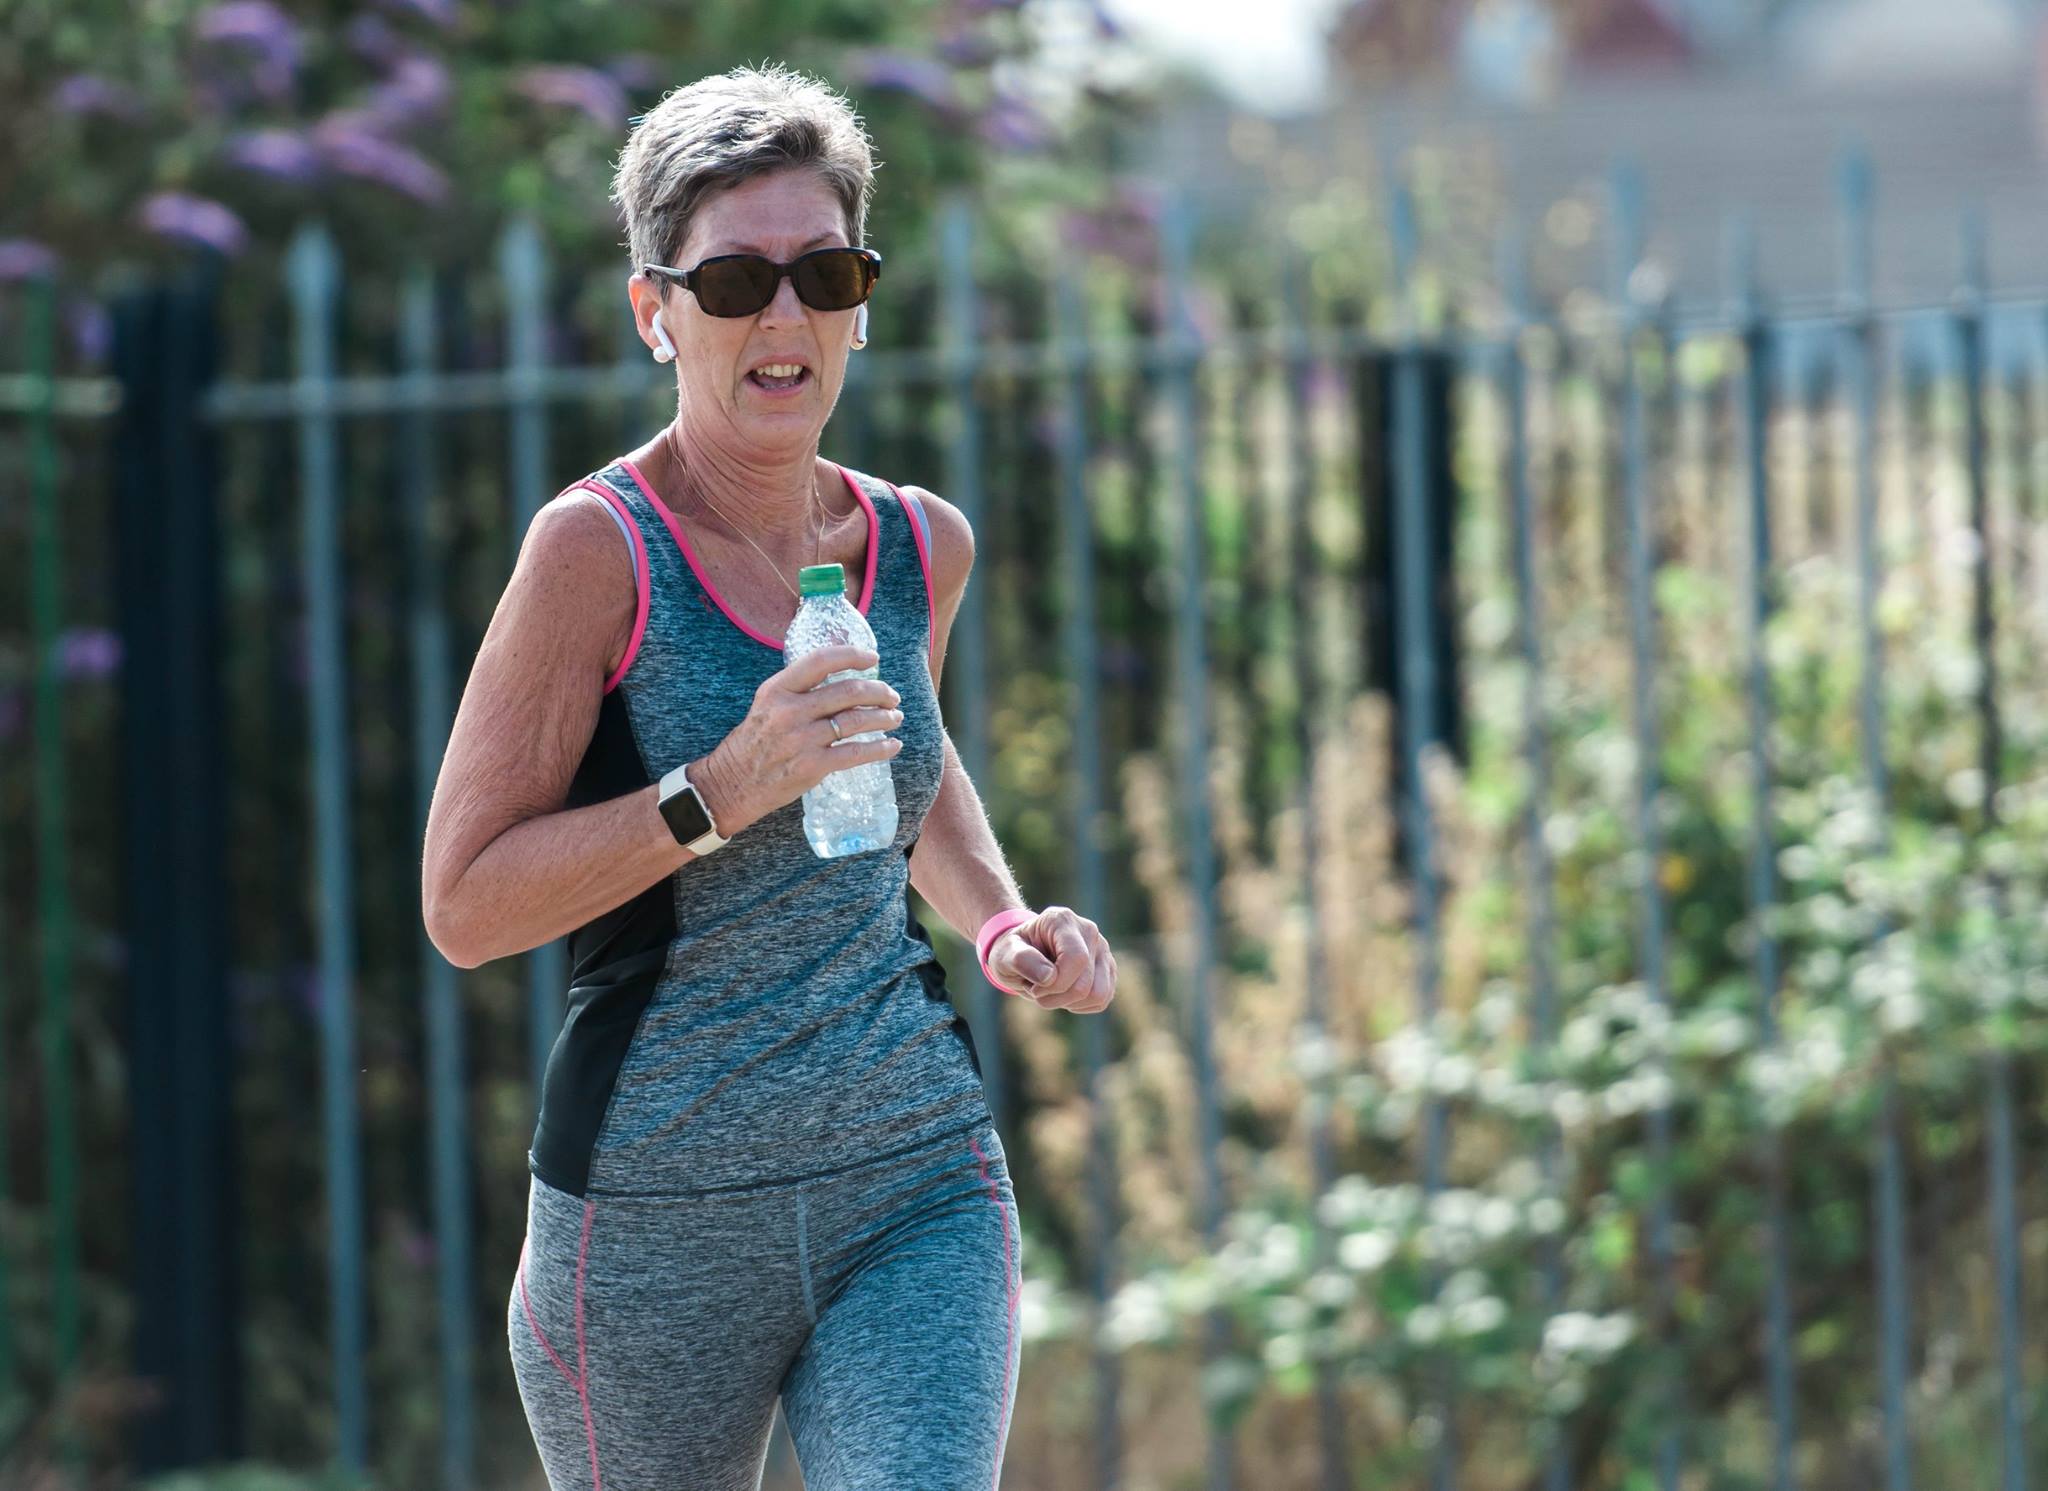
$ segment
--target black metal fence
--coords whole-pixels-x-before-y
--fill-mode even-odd
[[[146,1467],[247,1453],[453,1488],[502,1482],[526,1464],[493,1304],[517,1251],[530,1106],[565,987],[559,947],[465,976],[434,955],[417,922],[417,838],[463,670],[530,516],[551,493],[667,417],[660,374],[619,318],[552,273],[538,237],[515,225],[489,284],[421,268],[398,284],[350,281],[319,228],[292,243],[279,293],[211,267],[118,304],[110,369],[62,368],[58,286],[32,283],[6,304],[22,367],[0,380],[7,650],[0,654],[0,950],[4,1069],[0,1365],[21,1434],[84,1467],[94,1375],[128,1367],[164,1385],[127,1452]],[[1932,616],[1964,606],[1980,803],[2048,764],[2037,716],[2048,301],[1992,294],[1969,228],[1954,301],[1921,309],[1870,304],[1870,189],[1845,172],[1843,295],[1829,306],[1768,306],[1739,235],[1726,297],[1695,305],[1643,298],[1641,194],[1616,176],[1613,285],[1597,312],[1538,310],[1506,265],[1498,317],[1429,322],[1407,292],[1417,255],[1403,199],[1391,204],[1399,282],[1372,320],[1333,320],[1291,266],[1252,325],[1220,324],[1196,271],[1191,223],[1168,207],[1150,269],[1022,296],[978,291],[967,209],[945,215],[933,283],[904,290],[935,331],[930,346],[860,354],[826,445],[845,462],[932,485],[969,514],[984,555],[953,632],[945,715],[1031,895],[1095,915],[1183,1048],[1195,1101],[1191,1217],[1206,1249],[1221,1249],[1247,1145],[1213,1038],[1257,930],[1223,904],[1218,793],[1252,819],[1258,854],[1295,867],[1307,946],[1298,1023],[1311,1038],[1365,1030],[1390,997],[1375,972],[1346,966],[1320,883],[1316,761],[1372,694],[1389,700],[1415,1026],[1430,1030],[1460,983],[1432,771],[1509,754],[1522,860],[1506,871],[1526,933],[1508,970],[1539,1052],[1574,1008],[1558,892],[1559,687],[1602,689],[1628,721],[1634,977],[1653,1007],[1673,1004],[1673,855],[1662,775],[1672,711],[1709,705],[1661,692],[1674,620],[1659,574],[1689,567],[1725,577],[1743,618],[1725,672],[1741,695],[1752,819],[1724,930],[1741,938],[1760,1047],[1773,1048],[1788,955],[1768,914],[1784,897],[1770,629],[1796,564],[1831,557],[1851,585],[1857,685],[1847,715],[1869,792],[1890,803],[1898,739],[1880,613],[1888,570],[1964,544],[1963,580],[1927,579]],[[1787,1155],[1766,1134],[1753,1171],[1763,1287],[1752,1371],[1768,1464],[1748,1480],[1711,1461],[1689,1386],[1674,1104],[1647,1101],[1642,1327],[1659,1432],[1638,1451],[1531,1432],[1545,1485],[1957,1485],[1955,1465],[1996,1466],[2011,1491],[2038,1469],[2021,1283],[2045,1212],[2023,1183],[2022,1144],[2044,1128],[2039,1065],[2021,1044],[1987,1042],[1980,1062],[1989,1351],[1971,1385],[1993,1396],[1996,1453],[1920,1445],[1937,1257],[1915,1256],[1913,1187],[1938,1154],[1888,1083],[1874,1116],[1858,1266],[1871,1269],[1870,1436],[1801,1414],[1800,1286],[1788,1241]],[[1073,1024],[1068,1055],[1088,1104],[1085,1225],[1061,1246],[1090,1323],[1095,1480],[1115,1484],[1131,1427],[1118,1410],[1123,1354],[1101,1326],[1127,1269],[1120,1144],[1100,1084],[1135,1043],[1119,1010]],[[954,940],[942,942],[1006,1132],[1028,1109],[1016,1024]],[[1172,761],[1176,903],[1152,895],[1112,768],[1139,754]],[[1468,1462],[1450,1375],[1422,1412],[1434,1486],[1520,1484]],[[1428,1089],[1408,1154],[1425,1197],[1458,1183],[1457,1101]],[[1352,1382],[1328,1361],[1316,1369],[1322,1485],[1353,1484]],[[1301,1142],[1315,1195],[1358,1162],[1326,1089],[1304,1082]],[[1260,1485],[1213,1418],[1207,1483]],[[1563,1310],[1564,1259],[1591,1234],[1572,1230],[1548,1251],[1549,1309]],[[1626,642],[1625,665],[1579,667],[1586,630]],[[1570,1191],[1557,1136],[1539,1146],[1547,1190]],[[1207,1316],[1205,1357],[1233,1349],[1222,1312]],[[1801,1456],[1801,1445],[1855,1452],[1854,1473]]]

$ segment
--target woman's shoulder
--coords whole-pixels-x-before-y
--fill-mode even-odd
[[[616,663],[638,612],[639,590],[637,554],[623,538],[614,511],[603,496],[581,485],[565,489],[537,510],[522,539],[512,588],[527,609],[605,640],[609,663]]]
[[[968,519],[958,507],[928,489],[912,483],[899,483],[848,467],[840,467],[853,477],[883,489],[891,489],[905,500],[906,510],[910,501],[915,501],[923,512],[929,541],[934,591],[941,595],[963,587],[974,558],[974,535]]]
[[[929,527],[933,592],[940,599],[958,593],[964,586],[974,558],[974,535],[966,515],[955,505],[922,487],[906,484],[897,488],[907,497],[914,497],[924,509]]]

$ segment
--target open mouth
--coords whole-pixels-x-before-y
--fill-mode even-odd
[[[747,380],[761,390],[772,393],[788,393],[802,388],[812,376],[808,368],[800,364],[788,363],[784,364],[765,364],[750,371],[746,376]]]

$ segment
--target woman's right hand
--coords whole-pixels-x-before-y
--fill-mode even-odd
[[[834,645],[815,649],[766,679],[757,690],[749,713],[704,760],[702,773],[712,787],[706,802],[725,838],[804,794],[832,772],[893,757],[901,750],[901,738],[887,735],[869,742],[850,739],[860,733],[892,730],[903,722],[896,690],[878,678],[851,678],[825,684],[831,673],[874,667],[880,659],[874,650],[853,645]]]

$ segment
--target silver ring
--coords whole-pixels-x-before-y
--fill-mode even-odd
[[[842,738],[841,729],[838,723],[836,715],[828,717],[828,721],[831,725],[833,730],[835,744]]]

